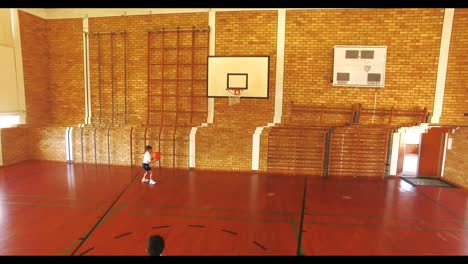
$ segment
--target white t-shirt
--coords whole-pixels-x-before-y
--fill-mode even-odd
[[[151,159],[151,155],[147,150],[144,155],[143,162],[143,163],[148,164],[151,162],[152,158]]]

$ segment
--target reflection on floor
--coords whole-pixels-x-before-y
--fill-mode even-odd
[[[408,153],[406,153],[404,157],[403,170],[403,176],[417,177],[418,159],[418,154]]]

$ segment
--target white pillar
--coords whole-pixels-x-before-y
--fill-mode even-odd
[[[440,117],[442,113],[444,94],[445,85],[449,52],[454,12],[454,8],[446,8],[445,11],[442,32],[438,67],[436,85],[434,100],[433,113],[431,123],[439,123]]]
[[[214,116],[214,98],[208,98],[207,111],[207,122],[200,125],[196,127],[192,127],[190,132],[189,139],[189,168],[196,168],[196,134],[199,127],[204,127],[213,122]],[[209,41],[209,56],[215,55],[215,44],[216,16],[216,11],[210,9],[208,14],[209,16],[210,38]]]
[[[269,127],[273,126],[277,123],[281,123],[282,110],[283,102],[283,88],[284,66],[284,56],[285,38],[286,16],[286,9],[279,9],[277,17],[277,47],[276,74],[275,97],[275,102],[273,123],[268,123],[268,126],[257,127],[254,132],[252,139],[252,170],[259,170],[260,148],[260,137],[262,132],[265,127]]]

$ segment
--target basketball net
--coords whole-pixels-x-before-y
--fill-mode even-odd
[[[239,89],[233,88],[229,88],[227,89],[230,94],[228,97],[229,101],[229,106],[235,105],[240,103],[241,94],[241,90]]]

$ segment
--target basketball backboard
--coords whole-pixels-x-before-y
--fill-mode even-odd
[[[223,97],[227,98],[231,96],[234,89],[237,91],[242,98],[259,98],[268,99],[269,85],[269,56],[208,56],[208,70],[207,93],[207,97]]]

